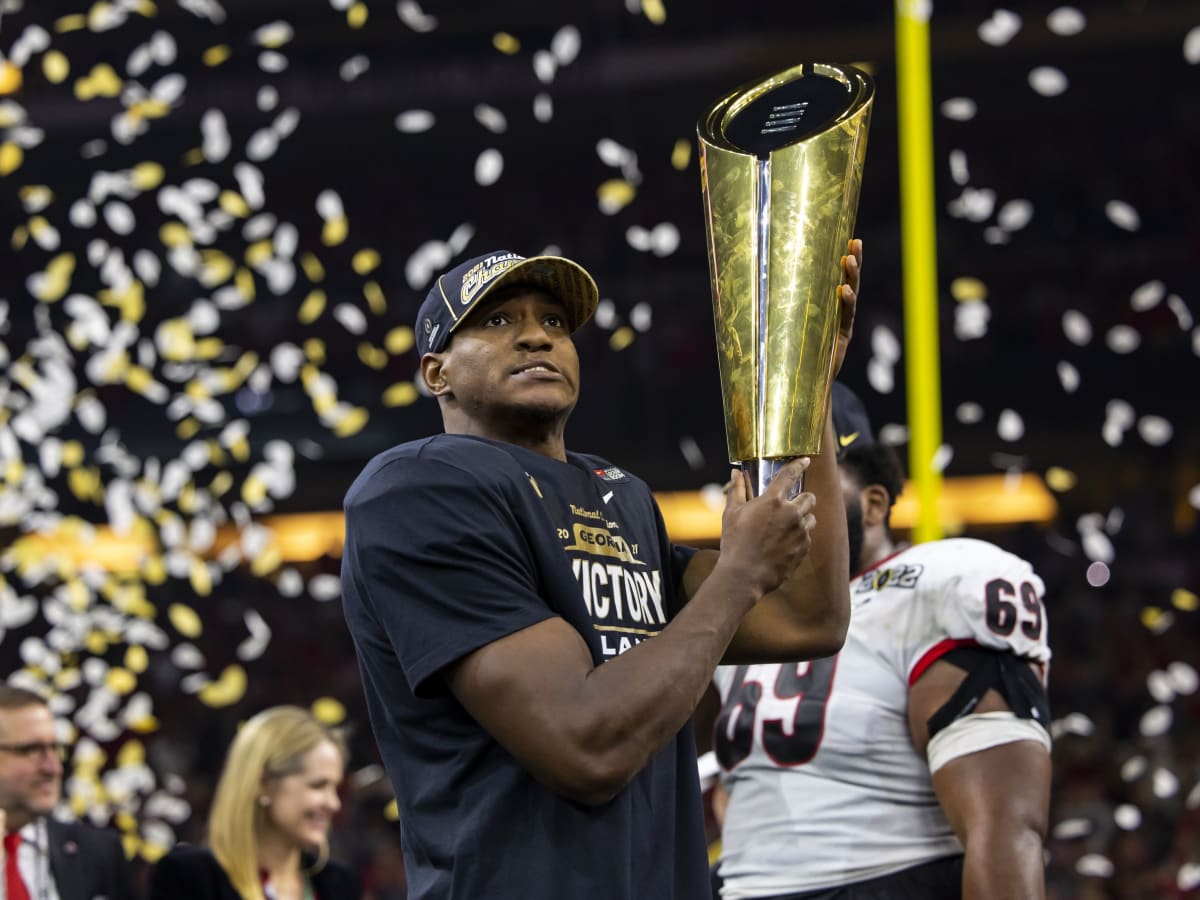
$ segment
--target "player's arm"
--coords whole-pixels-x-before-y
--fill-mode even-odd
[[[941,748],[941,757],[930,764],[943,763],[932,773],[933,786],[944,812],[965,850],[963,897],[969,900],[1036,900],[1045,897],[1043,847],[1047,826],[1051,772],[1050,756],[1046,744],[1038,740],[1028,720],[1003,718],[1012,708],[996,689],[986,691],[971,715],[963,716],[938,733],[949,746]],[[909,691],[909,725],[918,751],[927,753],[930,737],[929,722],[953,699],[967,676],[964,670],[942,659],[926,669]],[[968,730],[985,724],[988,729],[1011,728],[1008,737],[1018,738],[957,757],[952,742],[973,740]],[[1021,667],[1028,664],[1008,654],[1007,662]],[[989,738],[976,734],[975,741],[986,744]],[[992,720],[980,719],[980,714],[993,714]]]
[[[728,665],[792,661],[830,656],[842,649],[849,621],[849,556],[845,511],[835,452],[836,443],[831,419],[827,419],[822,439],[823,453],[814,456],[805,477],[805,490],[815,495],[821,524],[813,530],[811,550],[792,578],[764,598],[743,620],[722,661]],[[840,286],[841,309],[833,372],[839,372],[852,335],[862,263],[862,241],[852,240],[841,262],[845,283]],[[694,556],[684,575],[684,598],[694,596],[717,564],[717,551],[700,551]]]
[[[582,804],[603,804],[613,797],[685,726],[743,617],[760,599],[790,575],[808,550],[813,498],[809,493],[788,499],[788,489],[803,471],[804,461],[797,460],[758,498],[750,499],[744,474],[736,471],[724,514],[721,558],[692,598],[661,633],[597,667],[586,644],[573,627],[560,618],[548,619],[489,643],[448,667],[443,675],[450,689],[471,715],[539,780],[557,793]]]

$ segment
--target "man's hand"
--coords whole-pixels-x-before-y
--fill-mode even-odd
[[[833,372],[835,376],[840,372],[852,334],[860,282],[862,262],[862,239],[851,239],[848,244],[848,253],[840,260],[845,281],[838,289],[841,302],[837,337],[834,357]]]
[[[811,532],[815,524],[815,496],[809,493],[791,494],[810,462],[808,457],[800,457],[789,462],[777,472],[760,497],[753,497],[749,476],[741,469],[734,469],[723,516],[720,560],[718,565],[729,568],[761,594],[769,593],[789,578],[807,554],[811,546]]]

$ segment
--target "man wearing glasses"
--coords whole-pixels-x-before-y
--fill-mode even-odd
[[[132,900],[136,897],[129,868],[118,835],[81,824],[56,821],[50,815],[59,801],[62,786],[64,749],[58,742],[54,718],[46,702],[38,694],[0,683],[0,832],[3,836],[3,881],[6,900]]]

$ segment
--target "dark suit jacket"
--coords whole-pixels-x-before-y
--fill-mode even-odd
[[[151,881],[150,900],[242,900],[210,849],[195,846],[179,845],[155,864]],[[331,861],[311,878],[318,900],[361,900],[361,886],[358,878],[348,869]]]
[[[132,870],[125,856],[119,835],[114,831],[99,829],[80,823],[67,823],[46,818],[50,869],[61,900],[138,900],[133,883]]]

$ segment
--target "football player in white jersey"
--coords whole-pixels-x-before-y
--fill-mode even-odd
[[[888,516],[904,481],[892,448],[875,442],[862,404],[844,385],[834,385],[833,403],[851,546],[851,619],[847,641],[838,656],[801,663],[721,667],[714,678],[722,702],[712,735],[725,795],[719,875],[723,900],[853,900],[969,898],[1044,898],[1043,843],[1047,824],[1051,770],[1045,685],[1049,660],[1042,582],[1027,562],[987,542],[955,538],[906,547],[895,541]]]

